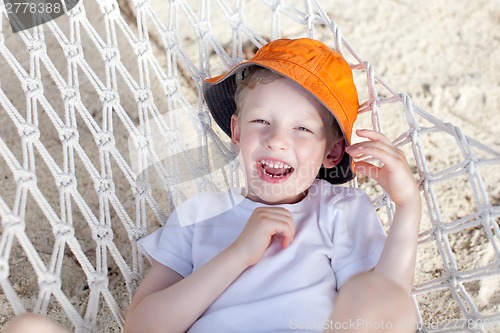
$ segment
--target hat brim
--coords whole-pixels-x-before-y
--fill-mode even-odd
[[[234,113],[236,109],[236,104],[234,97],[237,86],[235,74],[241,72],[246,68],[255,65],[273,70],[273,69],[259,63],[249,62],[245,62],[236,66],[226,73],[222,75],[211,78],[204,81],[202,87],[205,100],[214,120],[221,129],[231,138],[231,117]],[[325,180],[333,184],[341,184],[354,179],[355,175],[352,168],[352,160],[349,154],[344,153],[340,163],[331,168],[325,168],[322,166],[319,171],[317,178]],[[346,145],[349,145],[348,139],[345,139]],[[346,138],[345,134],[343,133],[344,138]]]
[[[253,65],[261,65],[254,63],[246,62],[238,65],[225,74],[208,79],[204,81],[202,86],[204,98],[215,121],[220,128],[231,138],[231,130],[230,126],[231,122],[231,116],[235,112],[237,107],[234,98],[237,86],[236,79],[236,74]]]

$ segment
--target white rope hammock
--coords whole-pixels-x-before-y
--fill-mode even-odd
[[[422,222],[419,251],[433,251],[441,264],[418,263],[414,293],[423,332],[488,332],[500,323],[499,304],[477,305],[477,284],[488,284],[497,296],[500,291],[500,199],[488,179],[499,172],[500,152],[464,135],[459,128],[443,122],[412,104],[410,98],[392,89],[376,75],[372,66],[357,55],[341,34],[339,28],[315,0],[304,0],[293,7],[280,0],[246,1],[173,0],[167,1],[84,0],[55,21],[14,34],[7,21],[5,6],[1,6],[0,65],[1,75],[0,98],[0,172],[2,188],[0,194],[1,237],[0,242],[0,305],[5,316],[31,311],[46,314],[78,332],[119,332],[130,299],[146,268],[135,242],[165,221],[172,209],[196,192],[222,190],[240,183],[225,136],[212,125],[201,95],[201,81],[208,76],[217,74],[246,58],[267,40],[281,37],[320,36],[322,41],[342,52],[354,67],[363,104],[361,110],[376,130],[382,130],[384,114],[396,112],[401,115],[398,132],[387,133],[408,155],[415,168],[424,198],[426,216]],[[436,193],[451,182],[462,182],[465,190],[456,197],[467,196],[471,207],[463,214],[450,214]],[[425,146],[436,137],[457,150],[456,160],[433,164],[429,159]],[[489,256],[470,267],[457,260],[457,244],[461,241]],[[370,192],[373,183],[358,181],[373,196],[374,206],[384,211],[383,222],[391,223],[391,201],[382,192]],[[248,17],[245,6],[261,6],[258,17]],[[160,18],[153,9],[161,6],[169,16]],[[219,35],[212,34],[214,25],[226,25]]]

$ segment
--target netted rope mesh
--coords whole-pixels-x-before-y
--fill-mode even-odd
[[[1,87],[0,94],[1,111],[0,162],[1,177],[0,214],[1,219],[0,272],[2,323],[11,315],[30,311],[46,314],[78,332],[97,331],[120,331],[129,302],[148,265],[137,250],[136,241],[165,222],[170,212],[187,198],[201,191],[216,191],[239,185],[241,179],[224,135],[212,124],[201,94],[201,83],[204,78],[221,72],[251,55],[266,41],[282,37],[314,37],[341,51],[353,66],[362,102],[358,126],[370,126],[385,133],[407,154],[425,199],[414,295],[423,332],[490,331],[500,322],[499,293],[500,261],[499,152],[465,135],[458,127],[445,123],[413,104],[409,97],[393,89],[378,77],[372,65],[357,55],[336,24],[317,1],[309,0],[294,3],[277,0],[255,1],[145,1],[85,0],[56,20],[15,34],[10,30],[5,8],[2,4],[0,48]],[[386,228],[390,225],[393,208],[390,199],[371,180],[357,179],[349,185],[363,187],[370,194]],[[450,212],[437,194],[457,181],[464,186],[454,199],[465,201],[461,213]],[[459,259],[457,242],[467,242],[468,250],[482,253],[478,260],[465,264]],[[436,142],[446,145],[449,153],[443,159],[428,156],[427,146]],[[248,6],[259,6],[257,14],[249,15]],[[391,123],[385,128],[383,118],[391,113]],[[160,7],[168,14],[161,18],[155,10]],[[484,288],[488,288],[489,299],[484,300]]]

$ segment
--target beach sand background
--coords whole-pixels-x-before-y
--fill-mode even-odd
[[[459,127],[467,135],[498,151],[500,147],[500,80],[498,61],[500,57],[500,0],[451,0],[431,1],[388,0],[374,1],[323,0],[319,2],[341,29],[343,35],[357,54],[372,64],[378,76],[394,89],[410,96],[415,104],[441,120]],[[481,228],[470,228],[450,237],[450,243],[461,268],[473,268],[500,261]],[[437,188],[440,201],[445,206],[443,214],[452,220],[465,215],[476,208],[467,185],[467,179],[458,181],[448,182]],[[460,316],[460,310],[448,290],[418,297],[425,323],[444,323]],[[36,278],[17,246],[10,261],[10,281],[28,309],[32,308],[37,291]],[[466,285],[480,312],[486,314],[500,313],[500,279],[498,274]],[[417,283],[429,280],[429,276],[438,277],[446,275],[435,245],[420,247],[416,277]],[[78,309],[85,309],[85,281],[74,260],[64,266],[63,287]],[[49,259],[53,244],[44,240],[51,231],[41,210],[34,209],[27,218],[27,224],[37,249]],[[433,161],[436,168],[443,168],[459,161],[459,152],[446,141],[430,140],[426,144],[427,158]],[[247,1],[245,9],[247,24],[268,39],[270,10],[264,10],[259,1]],[[25,107],[24,94],[19,94],[20,85],[1,57],[1,87],[20,111]],[[0,109],[1,138],[20,156],[19,138],[17,130],[9,120],[5,110]],[[11,208],[14,200],[15,186],[12,175],[2,160],[0,166],[0,195]],[[491,204],[500,205],[500,171],[498,166],[486,169],[487,187]],[[401,115],[383,111],[384,130],[390,134],[396,132],[401,122]],[[100,331],[108,332],[120,331],[109,314],[104,311],[99,320]],[[0,295],[0,328],[12,314],[12,310],[2,291]],[[121,280],[117,278],[115,296],[123,311],[126,307],[128,296]],[[82,84],[82,102],[99,110],[94,91]],[[126,1],[120,1],[120,7],[131,27],[136,29],[134,11]],[[17,36],[12,36],[5,19],[3,23],[5,43],[14,49],[17,42],[22,46]],[[166,20],[169,14],[162,2],[154,0],[152,4],[160,20]],[[227,25],[212,22],[214,35],[230,36]],[[283,37],[298,37],[304,30],[292,26],[283,28]],[[67,324],[67,320],[58,307],[49,308],[49,316]],[[115,132],[116,145],[127,146],[127,133]],[[326,30],[318,29],[316,38],[331,42],[331,34]],[[94,2],[86,1],[85,6],[89,16],[99,12]],[[135,102],[131,96],[121,96],[121,103],[132,109]],[[377,193],[375,187],[365,180],[359,180],[370,195]],[[136,62],[133,53],[121,53],[122,62]],[[56,189],[48,181],[39,177],[39,188]],[[58,198],[58,190],[48,190],[43,193],[55,202]],[[94,139],[80,134],[80,143],[91,145]],[[91,180],[82,180],[78,185],[93,191]],[[187,39],[183,44],[191,54],[196,54],[195,49]],[[54,154],[60,153],[60,143],[54,138]],[[81,232],[80,239],[91,238],[90,232]],[[119,275],[116,269],[110,269],[110,279],[113,286],[112,275]],[[59,71],[64,72],[64,61],[57,62]],[[51,152],[51,139],[46,139],[45,144]],[[360,126],[368,126],[369,122],[365,117]],[[42,136],[52,129],[45,130],[41,121]],[[90,241],[86,249],[91,250],[94,245]],[[123,203],[133,205],[132,198]],[[161,61],[161,49],[156,49],[159,56]],[[158,222],[151,222],[151,230]],[[45,88],[46,96],[52,93]]]

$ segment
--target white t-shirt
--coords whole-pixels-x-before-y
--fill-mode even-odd
[[[334,186],[323,180],[316,180],[303,200],[295,204],[279,205],[290,211],[296,224],[296,234],[290,246],[282,250],[279,238],[273,241],[259,262],[246,270],[234,281],[192,326],[188,332],[297,332],[321,332],[328,323],[337,294],[337,289],[353,275],[372,269],[379,259],[386,236],[376,213],[369,199],[364,192],[358,189]],[[139,241],[139,248],[149,259],[153,258],[184,276],[189,275],[225,249],[238,237],[255,208],[266,205],[248,200],[235,191],[224,193],[211,193],[201,194],[187,201],[172,214],[165,226]]]

